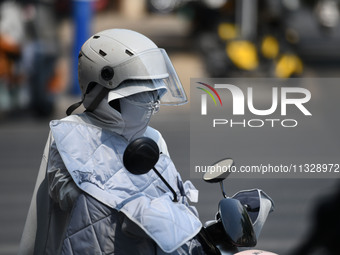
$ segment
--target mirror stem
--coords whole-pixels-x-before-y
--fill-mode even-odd
[[[169,184],[158,171],[154,166],[153,169],[154,171],[158,176],[169,189],[173,194],[174,197],[173,202],[178,202],[177,198],[177,194],[176,193],[173,189]]]
[[[222,193],[224,198],[227,198],[227,196],[224,189],[223,181],[220,181],[220,185]]]

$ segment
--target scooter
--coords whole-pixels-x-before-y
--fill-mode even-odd
[[[208,254],[232,255],[275,255],[275,253],[258,250],[250,250],[249,248],[255,246],[264,223],[268,215],[273,209],[273,202],[270,197],[261,190],[257,189],[241,191],[236,194],[231,198],[226,195],[223,183],[224,179],[228,177],[229,171],[220,172],[213,171],[204,173],[203,179],[207,182],[220,184],[223,198],[219,203],[217,212],[214,220],[206,222],[197,236],[205,251],[209,251]],[[153,170],[173,194],[173,202],[177,202],[177,194],[155,167],[160,155],[159,149],[157,145],[152,139],[146,137],[142,137],[136,139],[129,144],[126,149],[123,156],[123,162],[126,169],[131,173],[137,175],[144,174]],[[221,166],[221,169],[230,169],[234,163],[232,159],[228,158],[217,162],[214,166]]]

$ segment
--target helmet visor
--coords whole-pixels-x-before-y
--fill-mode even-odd
[[[185,92],[174,68],[167,54],[164,49],[155,48],[151,50],[145,51],[128,59],[122,63],[114,67],[114,76],[113,78],[114,84],[120,84],[109,92],[109,101],[120,98],[129,96],[137,93],[149,91],[157,91],[161,105],[180,105],[187,102],[187,98]]]

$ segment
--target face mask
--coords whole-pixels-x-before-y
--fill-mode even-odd
[[[159,102],[156,97],[157,93],[149,92],[143,92],[124,98],[120,98],[120,106],[122,119],[124,120],[125,126],[122,135],[129,141],[143,135],[146,129],[151,118],[152,114],[156,113],[159,109]]]
[[[146,92],[138,93],[128,97],[119,99],[119,109],[114,109],[108,102],[107,96],[102,100],[94,111],[87,113],[91,120],[92,124],[112,131],[124,137],[129,141],[143,135],[153,113],[156,113],[159,109],[158,93],[155,90],[150,92]],[[99,92],[101,88],[100,86],[96,86],[86,96],[84,102],[85,109],[92,102]]]

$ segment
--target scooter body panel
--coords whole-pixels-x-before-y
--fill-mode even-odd
[[[239,247],[254,247],[257,242],[256,236],[254,232],[252,223],[250,218],[245,207],[241,204],[239,200],[235,199],[227,198],[220,201],[218,210],[223,227],[228,238],[233,245]]]

